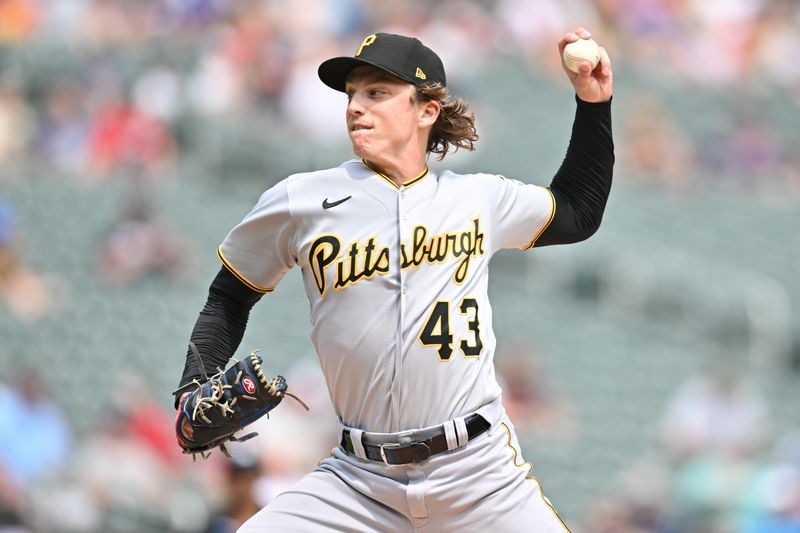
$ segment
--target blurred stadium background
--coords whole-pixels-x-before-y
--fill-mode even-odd
[[[365,34],[378,30],[414,33],[443,56],[452,91],[472,102],[481,136],[476,154],[458,154],[432,166],[495,172],[545,186],[563,158],[574,108],[573,93],[559,65],[555,44],[561,34],[583,24],[609,50],[615,69],[616,180],[603,226],[596,236],[580,245],[496,256],[491,287],[505,399],[547,495],[576,533],[783,533],[800,531],[800,207],[800,3],[795,0],[580,0],[417,1],[329,0],[0,0],[0,532],[175,532],[234,531],[236,525],[327,454],[335,442],[333,418],[308,336],[307,303],[296,271],[254,309],[241,353],[262,347],[271,368],[284,374],[313,410],[308,416],[283,408],[230,461],[217,454],[202,464],[177,454],[171,433],[171,391],[180,376],[188,336],[218,267],[214,248],[265,189],[288,174],[336,164],[350,156],[342,124],[344,99],[316,81],[316,67],[323,58],[352,52]]]

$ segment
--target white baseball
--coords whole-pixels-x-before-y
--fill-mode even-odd
[[[580,65],[582,61],[589,62],[593,70],[600,61],[600,52],[598,44],[592,39],[583,39],[581,38],[576,41],[567,44],[564,49],[563,54],[563,58],[564,62],[569,69],[577,73]]]

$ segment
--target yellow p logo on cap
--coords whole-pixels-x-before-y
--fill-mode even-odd
[[[365,47],[369,46],[374,43],[377,38],[378,37],[374,34],[367,36],[362,42],[360,46],[355,54],[355,57],[358,57],[362,52]]]

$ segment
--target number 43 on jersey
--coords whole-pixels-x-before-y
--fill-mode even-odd
[[[425,346],[436,346],[441,361],[448,361],[453,354],[453,336],[450,331],[450,301],[437,301],[425,325],[419,335],[420,342]],[[465,357],[479,357],[483,346],[480,336],[480,331],[478,315],[478,301],[473,298],[464,298],[458,307],[459,314],[467,321],[467,326],[472,338],[460,339],[459,346]]]

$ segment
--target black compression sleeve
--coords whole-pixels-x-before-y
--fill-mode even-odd
[[[190,338],[200,353],[204,368],[209,376],[217,372],[217,367],[224,368],[238,347],[242,339],[252,307],[264,294],[254,291],[244,284],[223,266],[211,284],[207,301],[196,322]],[[202,375],[191,350],[187,349],[186,363],[180,383],[181,387]]]
[[[577,107],[570,142],[564,159],[549,188],[555,199],[555,212],[553,220],[536,242],[536,247],[577,242],[591,236],[599,227],[610,191],[613,176],[614,154],[611,115],[611,100],[599,103],[587,103],[576,97]]]

